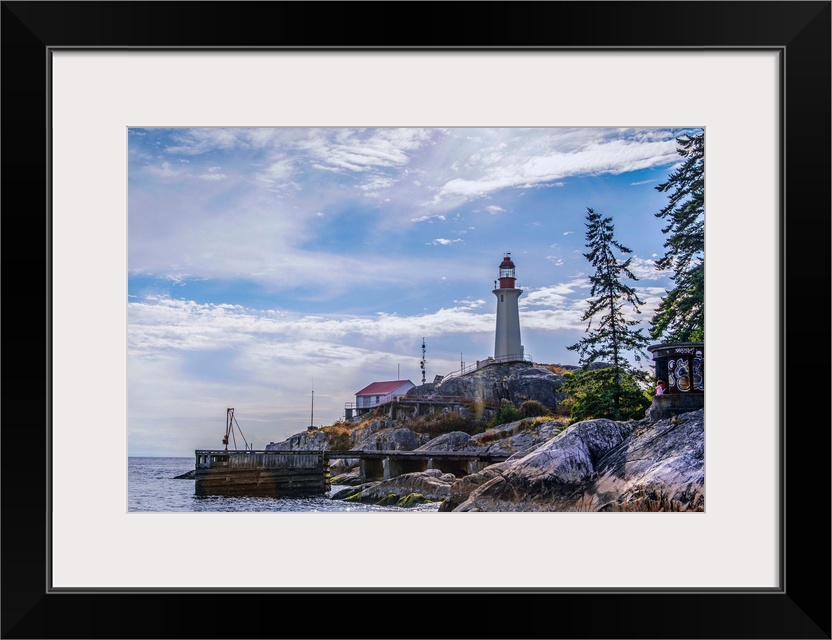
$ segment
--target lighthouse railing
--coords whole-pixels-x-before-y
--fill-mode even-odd
[[[512,354],[496,357],[489,357],[483,360],[478,360],[473,364],[461,367],[442,377],[443,381],[449,379],[459,377],[493,364],[516,362],[520,361],[533,362],[532,358],[529,354]]]

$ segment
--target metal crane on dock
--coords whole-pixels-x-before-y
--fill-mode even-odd
[[[238,430],[245,445],[247,451],[250,447],[246,440],[240,427],[234,415],[234,408],[227,408],[226,430],[222,442],[227,452],[228,449],[229,439],[233,440],[234,444],[234,449],[237,450],[237,445],[234,427]]]

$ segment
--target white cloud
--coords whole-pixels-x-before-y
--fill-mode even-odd
[[[267,189],[278,189],[286,186],[291,183],[291,176],[293,175],[294,165],[292,159],[285,157],[273,157],[264,168],[256,173],[253,178],[255,183]]]
[[[456,203],[485,196],[497,190],[514,187],[523,188],[542,186],[562,186],[564,177],[609,173],[615,174],[670,164],[677,160],[675,139],[669,136],[665,139],[654,132],[632,132],[628,139],[619,138],[620,131],[588,130],[555,130],[549,135],[525,136],[518,132],[512,137],[510,146],[497,145],[482,153],[471,155],[466,176],[448,179],[434,198],[434,204],[445,202]],[[473,171],[472,163],[477,163],[478,171]],[[501,132],[492,132],[493,137],[499,137]]]
[[[194,155],[200,155],[217,149],[228,150],[238,146],[245,146],[249,130],[241,129],[209,128],[196,128],[194,129],[186,129],[179,131],[173,135],[175,143],[166,147],[166,151],[171,154]]]
[[[458,238],[454,239],[437,238],[432,241],[431,245],[432,244],[445,246],[457,243],[463,242],[463,240]]]
[[[388,176],[383,176],[377,175],[371,177],[368,181],[358,186],[367,197],[381,197],[381,193],[394,185],[397,181]]]
[[[321,166],[353,172],[358,172],[381,168],[403,166],[409,161],[409,153],[427,143],[432,134],[429,129],[401,128],[385,128],[383,129],[339,129],[314,131],[303,144]]]
[[[504,208],[496,205],[490,205],[485,207],[486,211],[487,211],[493,215],[500,212],[504,212],[505,210]]]
[[[556,308],[562,308],[566,307],[572,303],[572,298],[579,290],[585,286],[586,282],[585,278],[576,278],[574,280],[540,288],[524,294],[520,299],[520,304],[524,306],[548,306]]]
[[[178,177],[184,175],[184,173],[173,168],[170,162],[164,161],[158,166],[149,165],[145,167],[145,171],[150,174],[163,179]]]
[[[657,270],[655,260],[641,258],[634,255],[630,264],[630,269],[635,276],[640,280],[659,280],[667,278],[672,275],[672,271],[668,269],[664,270]]]
[[[424,215],[417,218],[413,218],[409,221],[418,223],[419,222],[426,222],[431,223],[435,220],[441,221],[445,221],[447,219],[444,215],[439,214],[437,215]]]
[[[454,300],[453,302],[461,308],[470,309],[474,309],[482,307],[486,302],[482,299],[476,299],[474,300],[468,299],[464,300]]]

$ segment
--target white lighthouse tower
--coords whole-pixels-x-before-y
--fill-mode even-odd
[[[523,360],[523,347],[521,343],[519,317],[518,300],[523,291],[515,287],[515,266],[510,257],[510,253],[506,253],[499,267],[499,287],[496,280],[493,292],[497,298],[496,328],[494,358],[499,361]]]

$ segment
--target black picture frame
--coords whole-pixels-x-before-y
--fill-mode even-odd
[[[830,230],[830,1],[652,2],[36,2],[3,1],[2,6],[2,176],[3,234],[2,275],[4,356],[2,362],[2,547],[2,638],[242,638],[265,637],[434,638],[830,638],[830,444],[828,382],[807,384],[810,363],[829,354]],[[781,52],[782,106],[781,327],[781,532],[780,588],[772,590],[580,590],[552,593],[539,590],[417,590],[283,593],[225,590],[166,592],[147,590],[54,593],[49,586],[50,487],[52,482],[49,454],[50,402],[50,187],[49,111],[50,51],[62,48],[101,49],[130,47],[195,50],[221,48],[467,49],[471,50],[549,48],[656,50],[683,48],[710,50],[770,49]],[[357,570],[334,535],[332,558]],[[556,553],[560,540],[536,540],[543,554]],[[688,550],[680,550],[680,562],[696,557]],[[511,561],[509,553],[485,562]],[[662,562],[641,549],[646,562]]]

